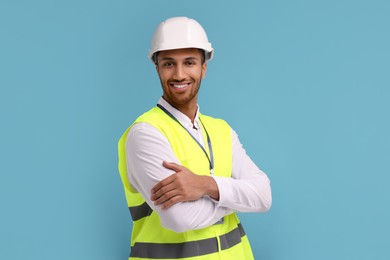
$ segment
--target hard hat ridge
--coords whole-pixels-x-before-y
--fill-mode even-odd
[[[151,47],[149,51],[149,57],[155,64],[155,54],[160,51],[167,50],[179,49],[188,48],[196,48],[204,50],[205,54],[205,60],[208,61],[212,59],[214,51],[209,41],[206,33],[202,26],[196,21],[192,19],[185,17],[172,17],[160,23],[155,32],[152,39]]]

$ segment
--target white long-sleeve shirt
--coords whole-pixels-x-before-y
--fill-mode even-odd
[[[174,173],[172,170],[166,168],[162,165],[162,161],[180,163],[173,151],[167,139],[159,130],[147,123],[142,122],[134,125],[128,133],[126,143],[126,158],[128,178],[132,186],[141,193],[147,203],[160,217],[163,226],[177,232],[198,229],[212,225],[226,215],[235,211],[240,212],[263,212],[268,211],[272,203],[270,182],[266,174],[259,169],[248,156],[242,146],[235,132],[232,128],[232,141],[233,149],[232,174],[231,178],[212,176],[216,182],[219,190],[219,202],[206,196],[196,201],[178,203],[169,208],[164,210],[159,206],[155,206],[151,198],[151,190],[154,185]],[[166,109],[197,139],[200,144],[204,146],[202,129],[197,113],[193,124],[188,117],[173,107],[162,98],[157,102]]]

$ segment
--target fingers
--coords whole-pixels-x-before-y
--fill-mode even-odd
[[[174,187],[170,186],[172,187],[169,189],[168,187],[163,189],[165,190],[160,190],[164,187],[175,181],[176,176],[174,173],[166,178],[157,183],[151,190],[152,196],[152,201],[153,199],[154,198],[159,197],[164,193],[170,190],[170,189],[174,189]],[[185,169],[184,167],[172,162],[169,162],[163,161],[163,166],[169,169],[171,169],[177,172],[182,171],[180,170]],[[160,192],[156,194],[157,191],[159,191]]]
[[[172,182],[158,189],[153,193],[152,192],[151,200],[154,201],[154,205],[159,206],[159,205],[163,208],[161,209],[166,209],[179,202],[183,202],[183,197],[181,193],[180,189],[177,189],[174,182]]]
[[[173,190],[166,193],[153,202],[156,206],[161,205],[162,209],[166,209],[177,203],[182,201],[180,193],[175,190]]]
[[[167,181],[169,181],[165,179],[156,185],[152,190],[151,200],[154,201],[161,197],[165,194],[173,190],[175,190],[175,187],[174,182],[167,182],[166,184],[163,182]]]
[[[184,185],[181,180],[186,178],[188,171],[185,167],[172,162],[163,161],[163,166],[168,169],[175,171],[175,173],[162,180],[155,185],[151,190],[151,199],[155,205],[161,205],[162,209],[166,209],[172,206],[177,203],[181,202],[186,201],[186,192],[182,189]]]
[[[175,170],[173,171],[178,172],[186,168],[173,162],[171,162],[163,161],[163,166],[168,169]]]
[[[180,196],[175,196],[170,199],[166,201],[162,204],[162,209],[166,210],[167,209],[176,204],[176,203],[183,202],[182,196],[178,195]]]

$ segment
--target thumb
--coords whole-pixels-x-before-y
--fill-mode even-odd
[[[173,162],[171,162],[163,161],[163,166],[168,169],[175,170],[173,171],[178,172],[182,170],[183,170],[184,167],[180,165]]]

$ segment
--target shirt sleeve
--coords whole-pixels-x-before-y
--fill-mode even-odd
[[[248,155],[240,142],[236,133],[232,128],[233,155],[232,178],[226,178],[217,176],[213,176],[218,186],[220,197],[217,203],[219,207],[224,207],[241,212],[265,212],[269,210],[272,203],[272,199],[270,181],[266,174],[258,168]]]
[[[162,165],[163,161],[174,162],[180,164],[179,160],[175,155],[166,137],[158,130],[152,126],[146,123],[138,123],[131,128],[128,134],[126,142],[126,159],[128,178],[131,184],[143,197],[148,204],[160,217],[163,226],[177,232],[185,232],[183,231],[198,229],[212,225],[220,220],[224,216],[234,211],[221,205],[219,206],[208,197],[204,197],[196,201],[178,203],[167,209],[162,210],[160,206],[155,206],[151,199],[151,191],[152,187],[162,180],[174,173],[172,170],[166,168]]]

